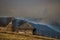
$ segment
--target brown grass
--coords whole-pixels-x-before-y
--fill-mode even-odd
[[[27,35],[15,33],[0,33],[0,40],[58,40],[58,39],[45,37],[33,35]]]

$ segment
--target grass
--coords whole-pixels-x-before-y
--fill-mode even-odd
[[[16,33],[0,33],[0,40],[58,40],[58,39],[45,37],[41,36],[31,35],[20,34]]]

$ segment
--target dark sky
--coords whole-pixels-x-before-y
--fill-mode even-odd
[[[60,19],[60,0],[0,0],[0,16],[9,16],[22,17],[30,17],[39,18],[43,18],[44,20],[41,20],[45,22],[45,20],[47,21],[48,19],[49,23],[51,21],[59,21]]]

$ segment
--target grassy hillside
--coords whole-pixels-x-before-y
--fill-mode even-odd
[[[39,36],[33,35],[27,35],[15,33],[0,33],[0,40],[59,40],[57,39],[51,38]]]

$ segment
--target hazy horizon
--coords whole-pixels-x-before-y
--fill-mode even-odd
[[[21,17],[26,17],[39,18],[43,18],[42,22],[46,22],[44,21],[49,22],[60,22],[60,0],[0,0],[0,16],[8,16]]]

